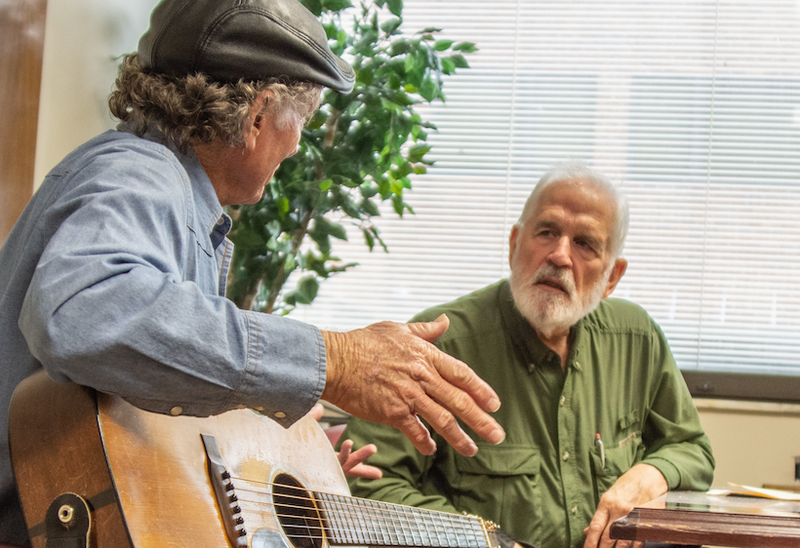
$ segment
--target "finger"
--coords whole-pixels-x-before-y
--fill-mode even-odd
[[[440,434],[456,451],[465,456],[474,456],[478,449],[476,444],[464,431],[451,413],[432,399],[428,399],[419,403],[417,409],[419,416],[426,420],[434,430]]]
[[[466,364],[433,347],[433,353],[431,361],[439,375],[448,384],[440,383],[453,391],[460,390],[485,411],[494,412],[500,408],[501,403],[497,393]]]
[[[434,378],[423,381],[423,387],[431,400],[423,401],[417,404],[417,412],[430,423],[433,428],[449,441],[449,436],[462,437],[463,432],[459,426],[453,415],[459,418],[480,437],[493,444],[501,443],[505,438],[505,432],[496,420],[477,406],[470,395],[445,382]]]
[[[449,319],[445,314],[441,314],[437,319],[431,322],[415,322],[407,324],[412,334],[413,334],[429,342],[433,342],[446,332],[449,327]]]
[[[368,444],[361,448],[356,451],[351,452],[350,460],[355,459],[362,462],[377,452],[377,446],[374,444]]]
[[[610,519],[603,531],[600,541],[599,548],[614,548],[615,546],[620,547],[624,546],[627,548],[629,547],[629,541],[618,540],[610,538],[610,524],[611,520]]]
[[[608,521],[608,512],[606,508],[601,505],[595,513],[588,527],[583,531],[586,536],[586,540],[584,544],[584,548],[597,548],[606,525]]]
[[[397,424],[396,428],[402,432],[411,442],[418,451],[424,455],[432,455],[436,449],[436,445],[427,428],[423,425],[418,416],[414,415],[410,415],[404,420]]]
[[[501,403],[499,397],[489,384],[484,381],[466,364],[438,350],[434,350],[433,364],[444,379],[467,393],[486,411],[493,412],[499,409]],[[443,334],[449,326],[449,318],[443,314],[432,322],[423,322],[407,324],[411,333],[429,342],[433,342]]]
[[[340,465],[344,468],[350,456],[351,450],[353,445],[353,441],[348,439],[341,443],[340,449],[337,455]]]
[[[360,464],[346,471],[345,474],[348,477],[354,477],[366,479],[380,479],[382,476],[382,472],[380,469],[373,466],[362,464]]]
[[[317,403],[310,409],[309,413],[315,420],[320,421],[323,416],[324,412],[324,408],[321,403]]]

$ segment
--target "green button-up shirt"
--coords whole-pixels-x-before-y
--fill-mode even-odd
[[[383,469],[384,477],[379,480],[350,479],[353,495],[431,509],[474,514],[497,523],[516,538],[543,548],[582,547],[584,528],[588,526],[602,494],[631,466],[642,461],[660,469],[671,489],[706,490],[712,481],[714,462],[709,441],[702,429],[697,412],[661,330],[640,306],[618,299],[607,299],[572,328],[566,371],[562,371],[560,357],[543,343],[513,304],[508,282],[504,280],[455,301],[423,312],[413,321],[429,321],[446,312],[452,324],[435,345],[468,364],[498,392],[503,404],[494,416],[508,433],[505,442],[492,446],[473,436],[480,449],[475,457],[461,457],[439,436],[435,437],[438,448],[433,456],[422,456],[398,430],[353,418],[341,439],[352,438],[357,446],[375,442],[379,450],[368,462]],[[598,433],[603,446],[595,442]]]

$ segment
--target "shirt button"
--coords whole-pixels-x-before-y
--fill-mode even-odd
[[[564,406],[566,400],[565,396],[562,395],[560,398],[559,403],[560,406]]]
[[[569,459],[569,452],[567,451],[565,451],[562,456],[562,458],[565,462],[566,461]]]
[[[279,418],[277,419],[282,419],[286,417],[286,413],[279,411],[274,413],[274,417]]]
[[[178,416],[182,414],[183,410],[181,406],[173,406],[175,407],[171,408],[170,413],[173,416]]]
[[[573,506],[570,511],[574,515],[576,515],[578,510],[577,506]]]
[[[579,371],[581,370],[581,366],[579,362],[577,360],[574,364],[575,369]]]

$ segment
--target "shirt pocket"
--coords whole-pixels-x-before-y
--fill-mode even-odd
[[[590,451],[591,468],[595,499],[595,505],[599,504],[600,498],[616,482],[618,478],[626,472],[637,462],[641,460],[642,442],[640,433],[632,432],[618,446],[604,447],[595,446]]]
[[[453,452],[455,463],[454,475],[447,480],[452,491],[448,496],[456,507],[497,523],[501,527],[514,516],[525,516],[526,520],[538,523],[540,514],[540,455],[538,449],[531,445],[505,443],[501,446],[479,445],[479,452],[473,457],[466,457]],[[513,524],[507,522],[507,527]]]

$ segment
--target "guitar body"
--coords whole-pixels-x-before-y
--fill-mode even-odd
[[[273,503],[272,485],[277,478],[290,479],[305,490],[349,496],[349,490],[339,463],[325,434],[314,420],[307,416],[288,429],[249,410],[238,410],[207,418],[162,415],[143,411],[120,399],[74,385],[54,383],[42,371],[24,381],[16,391],[12,401],[9,434],[14,471],[33,547],[45,548],[45,517],[52,502],[63,493],[74,493],[87,500],[91,511],[91,546],[101,548],[222,548],[234,545],[255,548],[292,547]],[[210,478],[208,457],[201,435],[213,436],[239,499],[234,504],[246,531],[236,545],[226,533],[224,520],[231,508],[221,508]]]

